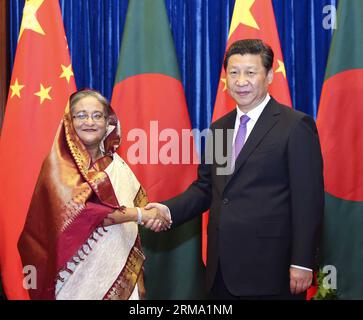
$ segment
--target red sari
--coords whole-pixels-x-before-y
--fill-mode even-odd
[[[104,218],[115,209],[122,209],[126,206],[144,206],[147,202],[146,194],[129,168],[115,152],[120,142],[119,123],[113,111],[109,118],[109,128],[107,136],[101,144],[105,155],[93,164],[89,154],[74,130],[69,106],[67,106],[63,120],[59,128],[51,151],[42,166],[29,209],[25,225],[19,240],[18,245],[23,265],[35,266],[37,273],[36,288],[29,289],[30,299],[135,299],[142,298],[144,293],[143,278],[143,263],[145,258],[142,251],[136,223],[132,222],[106,227],[101,226]],[[110,268],[105,275],[104,269]]]

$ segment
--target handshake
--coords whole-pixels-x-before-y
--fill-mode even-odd
[[[117,209],[112,212],[105,217],[103,222],[103,226],[108,226],[127,222],[136,221],[146,228],[156,232],[164,231],[170,229],[172,222],[170,213],[168,207],[162,204],[156,203],[149,203],[148,205],[140,209],[134,208],[125,208],[121,210]],[[139,209],[141,211],[141,217],[138,213]]]
[[[150,230],[157,232],[164,231],[170,229],[172,222],[170,213],[168,207],[162,204],[158,203],[150,203],[142,209],[141,207],[142,216],[141,225]]]

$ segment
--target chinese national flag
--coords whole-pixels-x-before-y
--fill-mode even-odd
[[[23,269],[17,247],[18,239],[24,224],[28,208],[42,163],[51,148],[56,131],[59,125],[70,94],[76,90],[73,73],[58,0],[29,0],[25,3],[10,86],[0,144],[0,242],[0,263],[2,279],[5,292],[9,299],[28,299],[28,295],[23,286]]]
[[[227,42],[226,49],[235,41],[245,39],[261,39],[265,42],[270,45],[273,50],[275,55],[273,64],[274,78],[269,91],[274,98],[281,103],[286,105],[291,106],[290,94],[286,74],[285,67],[280,45],[279,37],[276,25],[273,8],[271,0],[236,0],[233,13]],[[225,78],[226,78],[224,69],[222,67],[219,84],[217,92],[212,121],[215,121],[236,107],[236,104],[228,94],[226,89]]]
[[[274,78],[269,91],[274,98],[281,103],[286,105],[291,106],[291,102],[290,95],[282,53],[271,0],[236,0],[230,26],[226,49],[234,42],[243,39],[254,39],[258,38],[270,45],[273,50],[275,55],[273,64]],[[228,94],[226,89],[225,72],[222,67],[216,98],[212,120],[215,121],[236,107],[236,104]],[[206,264],[208,212],[203,215],[203,227],[202,244],[203,260]]]

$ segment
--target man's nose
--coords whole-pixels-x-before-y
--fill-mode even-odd
[[[245,76],[243,75],[239,75],[237,79],[236,80],[235,84],[239,86],[243,86],[247,84],[247,80]]]

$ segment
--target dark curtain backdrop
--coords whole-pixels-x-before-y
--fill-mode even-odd
[[[172,32],[193,128],[203,129],[209,126],[212,115],[229,25],[232,15],[235,0],[165,0]],[[295,108],[316,117],[331,37],[333,30],[323,28],[323,20],[326,15],[322,9],[327,5],[337,5],[337,0],[273,0],[273,4],[293,103]],[[60,0],[64,23],[70,49],[77,87],[91,87],[97,89],[107,97],[111,97],[126,13],[129,0]],[[20,25],[24,0],[12,0],[9,5],[10,56],[12,68]]]
[[[9,27],[8,18],[8,2],[4,1],[5,0],[0,0],[0,135],[1,131],[4,115],[5,106],[7,98],[7,92],[9,80],[9,53],[8,46],[9,48],[9,36],[8,25]]]

